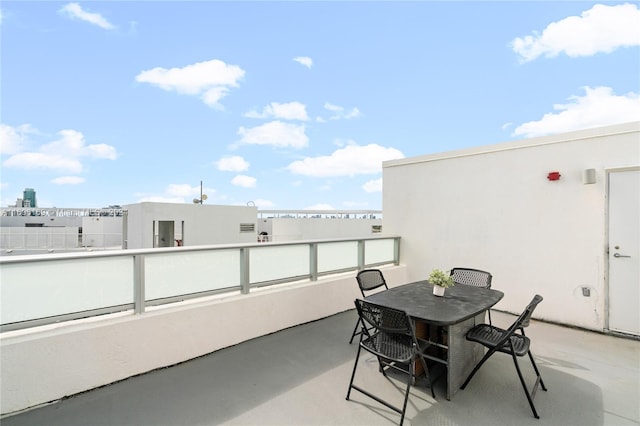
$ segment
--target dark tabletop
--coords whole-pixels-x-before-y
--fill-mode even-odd
[[[445,290],[445,295],[441,297],[433,295],[433,286],[425,280],[399,286],[368,296],[365,300],[384,306],[406,311],[412,318],[417,319],[436,325],[452,325],[472,317],[488,309],[501,300],[504,294],[500,291],[458,284]]]

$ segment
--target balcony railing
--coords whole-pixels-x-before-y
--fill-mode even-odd
[[[353,239],[333,239],[272,243],[236,244],[128,250],[24,256],[12,256],[0,259],[1,300],[0,305],[0,331],[8,331],[125,311],[142,315],[148,307],[221,294],[246,294],[260,287],[306,280],[314,281],[322,276],[389,264],[399,264],[399,236],[378,236]]]
[[[122,249],[122,233],[80,233],[78,227],[36,227],[32,228],[26,227],[17,228],[5,227],[0,234],[0,249],[4,250],[8,253],[17,253],[21,251],[39,251],[43,253],[47,251],[53,252],[54,251],[61,252],[86,249]]]

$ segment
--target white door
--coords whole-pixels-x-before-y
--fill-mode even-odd
[[[638,335],[640,335],[640,170],[632,170],[609,173],[609,282],[609,330]]]

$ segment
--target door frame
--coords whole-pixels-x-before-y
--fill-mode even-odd
[[[630,337],[637,340],[640,340],[640,335],[629,334],[610,329],[610,293],[611,289],[610,282],[610,200],[610,185],[611,181],[610,177],[612,173],[631,171],[640,171],[640,165],[636,166],[614,167],[604,169],[605,173],[605,239],[605,244],[606,244],[604,252],[605,260],[604,264],[605,272],[605,319],[604,323],[605,327],[604,332],[608,334]]]

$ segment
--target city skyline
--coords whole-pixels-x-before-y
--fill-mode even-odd
[[[382,161],[473,147],[638,120],[640,116],[640,37],[638,4],[626,2],[286,2],[113,2],[22,2],[8,0],[0,6],[2,41],[1,206],[13,205],[27,187],[36,189],[38,207],[99,207],[147,201],[189,203],[201,197],[201,181],[207,204],[257,205],[260,209],[381,210]]]

